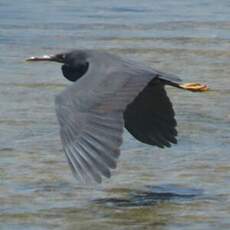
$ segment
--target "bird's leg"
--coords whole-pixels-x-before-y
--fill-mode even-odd
[[[194,92],[204,92],[209,90],[208,86],[206,84],[194,83],[186,83],[182,84],[178,84],[178,88],[185,89],[183,90],[188,90]]]
[[[164,84],[168,85],[182,89],[194,92],[205,92],[209,90],[208,86],[206,84],[194,83],[185,83],[181,84],[171,81],[165,80],[159,79],[164,82]]]

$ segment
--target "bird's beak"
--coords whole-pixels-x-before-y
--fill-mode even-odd
[[[33,56],[25,60],[28,62],[46,61],[60,62],[63,63],[64,61],[64,56],[62,54],[59,54],[55,55],[49,55],[37,56]]]

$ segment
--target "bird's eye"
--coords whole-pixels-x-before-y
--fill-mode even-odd
[[[62,61],[63,60],[65,60],[66,56],[66,54],[61,54]]]
[[[59,54],[59,56],[60,60],[64,61],[66,57],[66,54]]]
[[[55,57],[55,60],[58,62],[64,63],[66,56],[66,54],[61,54],[63,53],[59,54],[58,53]]]

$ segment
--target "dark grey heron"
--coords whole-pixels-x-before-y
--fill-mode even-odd
[[[90,50],[74,50],[72,51],[51,56],[46,55],[39,57],[31,57],[26,61],[50,61],[62,63],[62,73],[69,80],[74,82],[71,86],[67,87],[61,94],[57,95],[55,101],[57,117],[60,125],[60,134],[66,156],[74,176],[83,181],[95,181],[100,183],[103,175],[108,178],[111,176],[111,169],[115,169],[120,153],[120,147],[122,143],[122,135],[124,127],[138,140],[144,143],[161,147],[170,147],[172,143],[177,144],[176,135],[177,137],[175,114],[171,103],[166,93],[164,85],[168,85],[192,91],[206,91],[209,87],[196,83],[191,83],[181,84],[181,80],[175,76],[161,72],[139,63],[105,52]]]

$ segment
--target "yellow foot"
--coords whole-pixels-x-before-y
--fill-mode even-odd
[[[180,88],[194,92],[204,92],[209,90],[208,86],[204,84],[194,83],[183,83],[185,84],[180,84],[179,86]]]

